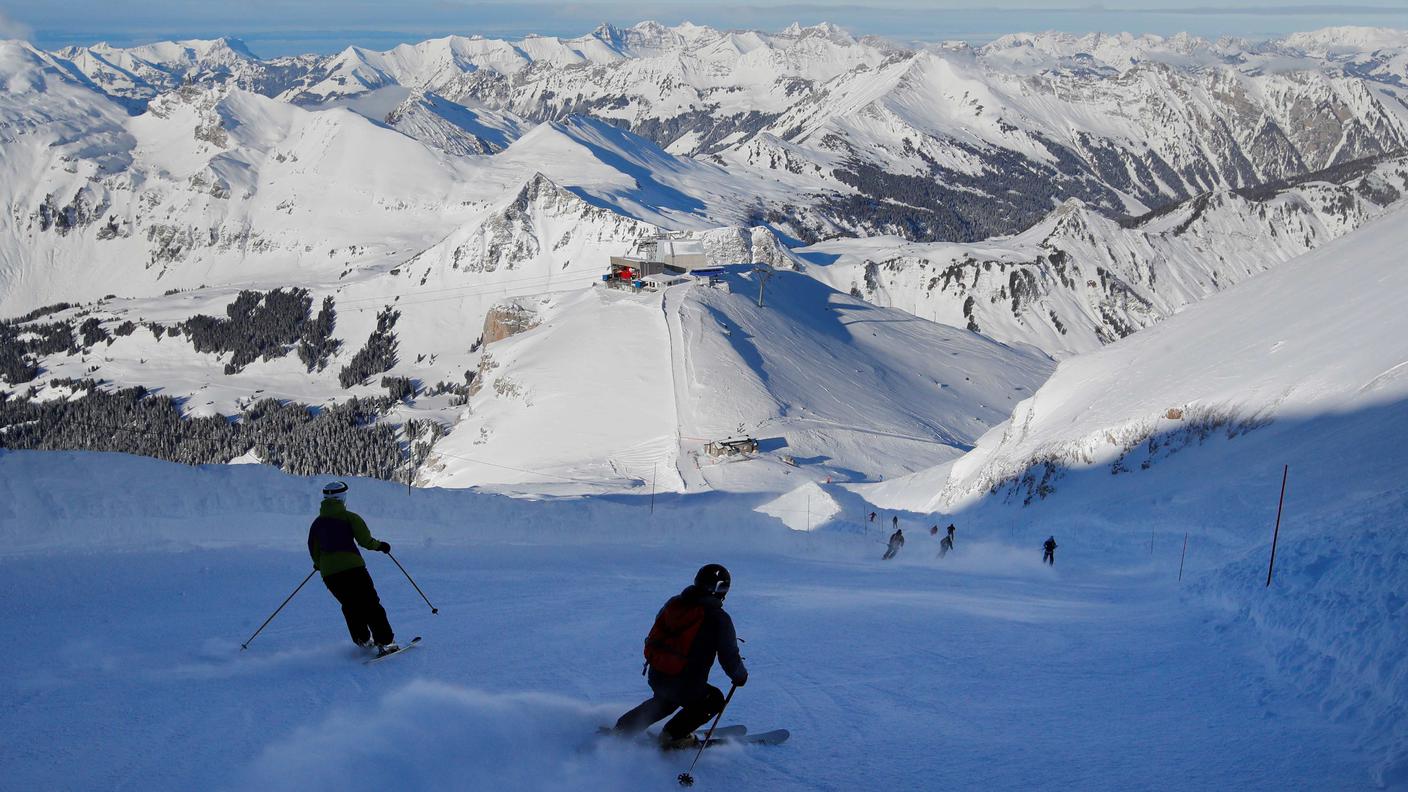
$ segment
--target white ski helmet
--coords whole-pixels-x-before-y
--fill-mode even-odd
[[[325,499],[332,499],[341,502],[345,502],[346,497],[348,490],[348,485],[342,481],[335,481],[329,483],[322,488],[322,494]]]

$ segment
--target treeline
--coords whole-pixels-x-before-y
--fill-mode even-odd
[[[975,241],[1025,230],[1046,216],[1064,198],[1077,197],[1092,205],[1108,207],[1119,205],[1114,193],[1086,174],[1070,152],[1052,143],[1047,146],[1057,157],[1058,169],[1016,153],[963,147],[986,164],[978,175],[950,169],[927,157],[931,172],[926,175],[896,174],[857,159],[832,172],[834,177],[856,189],[859,194],[832,197],[826,204],[827,213],[849,225],[875,233],[894,233],[916,241]]]
[[[228,352],[232,356],[225,366],[226,375],[237,373],[257,359],[270,360],[284,356],[298,343],[300,357],[311,372],[332,353],[329,336],[336,321],[331,297],[327,298],[318,317],[310,318],[312,299],[304,288],[292,288],[287,290],[277,289],[264,293],[244,289],[227,308],[225,318],[200,315],[191,318],[181,325],[197,351],[218,354]]]
[[[37,360],[43,356],[65,352],[76,353],[80,348],[70,324],[63,322],[49,322],[34,324],[26,324],[45,315],[72,307],[65,304],[58,304],[33,311],[15,320],[0,323],[0,378],[12,385],[18,385],[32,381],[42,372]],[[85,323],[84,327],[88,329],[88,335],[92,335],[92,329]]]
[[[409,473],[396,427],[377,422],[379,415],[393,404],[391,398],[356,399],[321,409],[266,398],[250,406],[242,415],[182,418],[181,400],[151,393],[141,386],[104,393],[93,380],[54,380],[52,386],[66,386],[84,394],[78,399],[34,402],[0,392],[0,448],[15,449],[112,451],[149,456],[186,464],[224,463],[253,451],[264,462],[298,475],[326,474],[403,481]],[[428,434],[432,444],[438,430],[407,426],[410,438]],[[423,459],[429,447],[415,448]]]
[[[343,388],[349,388],[367,381],[371,377],[389,370],[396,365],[398,341],[392,329],[401,314],[389,306],[378,312],[376,329],[370,334],[364,346],[339,373],[339,381]]]
[[[329,358],[341,347],[341,341],[331,338],[335,327],[335,317],[334,298],[330,295],[325,297],[318,315],[304,324],[298,348],[299,357],[309,372],[320,371],[327,366]]]
[[[335,298],[326,296],[317,315],[311,315],[312,299],[307,290],[296,287],[262,292],[244,289],[226,309],[226,317],[200,315],[176,324],[144,323],[156,338],[186,336],[198,352],[231,355],[224,368],[225,375],[238,373],[255,360],[270,360],[283,357],[296,348],[299,358],[310,373],[324,369],[342,344],[332,336],[336,326]],[[138,324],[127,319],[109,330],[98,316],[77,317],[60,322],[37,322],[45,316],[75,307],[68,303],[57,303],[0,323],[0,378],[15,386],[31,381],[40,374],[39,357],[63,353],[76,354],[103,342],[134,333]],[[384,313],[360,365],[366,369],[392,361],[367,375],[387,370],[395,363],[395,339]]]

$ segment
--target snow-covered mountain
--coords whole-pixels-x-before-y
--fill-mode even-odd
[[[189,86],[157,96],[135,117],[22,43],[0,43],[0,64],[11,76],[0,105],[4,151],[0,196],[11,209],[0,224],[0,308],[14,315],[46,303],[114,295],[145,296],[200,286],[306,284],[341,280],[362,272],[384,272],[430,253],[444,240],[490,223],[528,187],[546,178],[581,196],[572,203],[583,222],[610,213],[610,225],[650,223],[670,228],[703,230],[747,221],[766,197],[781,200],[787,186],[665,153],[649,142],[585,117],[541,125],[523,135],[511,119],[456,115],[428,95],[407,100],[391,114],[390,127],[341,108],[315,112],[226,85],[208,89]],[[526,260],[466,263],[472,271],[524,267]],[[437,136],[430,145],[395,131],[402,127]],[[476,146],[501,152],[493,157],[453,155]],[[640,237],[614,237],[612,252],[623,252]],[[491,247],[484,255],[513,255],[516,251]]]
[[[797,237],[894,233],[911,239],[971,241],[1026,229],[1071,196],[1109,213],[1137,213],[1210,190],[1249,187],[1408,146],[1400,84],[1408,38],[1393,31],[1324,31],[1263,43],[1177,37],[1043,34],[1010,35],[979,48],[956,44],[904,47],[823,25],[767,33],[644,23],[626,29],[605,26],[576,39],[533,36],[513,41],[454,35],[380,52],[351,47],[333,56],[257,60],[235,40],[169,43],[121,50],[101,45],[38,55],[73,78],[138,110],[145,101],[184,85],[229,85],[309,108],[347,107],[455,155],[497,150],[529,124],[586,114],[622,127],[676,154],[702,157],[790,184],[786,198],[760,196],[751,226],[762,219]]]
[[[1073,198],[1041,222],[1018,235],[969,244],[917,243],[894,237],[831,240],[795,252],[810,263],[806,271],[841,290],[936,321],[967,327],[1006,342],[1033,344],[1058,357],[1090,351],[1153,324],[1214,293],[1344,235],[1401,204],[1408,191],[1408,158],[1397,156],[1362,160],[1294,180],[1255,189],[1211,192],[1136,218],[1110,219]]]
[[[473,109],[451,102],[433,93],[421,91],[411,94],[385,117],[386,123],[406,135],[450,155],[489,154],[502,150],[523,133],[525,124],[513,115]]]
[[[1156,325],[1100,350],[1065,360],[1034,396],[1018,405],[1009,423],[985,436],[974,451],[946,472],[941,491],[922,484],[915,491],[928,508],[948,508],[987,493],[1009,491],[1023,499],[1041,499],[1060,487],[1055,482],[1069,471],[1108,466],[1117,474],[1155,464],[1184,448],[1223,434],[1233,446],[1239,436],[1283,423],[1291,426],[1314,415],[1374,410],[1408,397],[1408,336],[1403,331],[1404,313],[1395,307],[1405,273],[1396,253],[1407,238],[1400,209],[1373,222],[1361,230],[1205,300]]]
[[[718,315],[712,334],[759,322],[757,350],[710,342],[695,366],[739,368],[764,384],[689,428],[677,413],[674,434],[774,427],[841,478],[893,476],[933,464],[970,444],[1045,374],[1028,343],[1059,357],[1096,348],[1355,227],[1398,200],[1404,165],[1389,156],[1304,180],[1303,171],[1404,145],[1394,82],[1341,50],[1321,51],[1310,37],[1258,45],[1179,38],[1013,36],[978,49],[955,45],[907,48],[822,26],[769,34],[643,24],[567,40],[535,36],[515,42],[453,36],[380,53],[351,48],[335,56],[261,60],[233,40],[41,51],[20,41],[0,42],[0,311],[11,317],[66,303],[8,333],[7,386],[40,400],[75,396],[78,379],[163,389],[187,415],[239,414],[262,396],[315,406],[392,392],[382,417],[435,420],[458,441],[466,400],[498,415],[496,455],[532,446],[533,412],[491,404],[487,383],[516,375],[489,368],[480,338],[498,306],[545,305],[564,323],[589,323],[590,291],[613,255],[631,254],[663,232],[700,240],[713,262],[795,269],[882,306],[872,349],[828,319],[839,296],[822,288],[768,325],[734,305],[659,298],[662,311]],[[863,374],[839,401],[777,373],[819,349]],[[949,403],[925,390],[956,379],[937,359],[973,354],[992,389]],[[898,447],[876,452],[797,428],[804,409],[840,426],[894,434]],[[574,339],[539,328],[486,351],[502,367],[519,345],[557,361]],[[890,230],[906,236],[823,243],[795,255],[794,238]],[[585,463],[568,453],[520,459],[522,468],[570,471]],[[219,335],[272,319],[283,323],[252,347]],[[974,329],[1009,346],[984,347],[966,333],[913,323],[913,316]],[[677,377],[652,397],[682,399],[688,380]],[[586,478],[619,484],[639,477],[594,468]],[[938,237],[960,240],[1019,231],[975,245],[914,242]],[[474,478],[448,466],[432,480],[469,484]],[[650,439],[670,435],[669,423],[639,422]],[[619,449],[601,459],[671,458]],[[578,378],[589,391],[609,390],[615,381]],[[641,342],[663,350],[665,337],[641,330]],[[1111,216],[1167,205],[1123,223]],[[517,474],[478,480],[520,485]]]

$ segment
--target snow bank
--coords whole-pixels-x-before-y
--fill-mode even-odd
[[[842,512],[842,508],[830,494],[815,482],[810,482],[758,507],[756,511],[776,517],[793,530],[806,531],[815,530]]]
[[[1267,662],[1267,686],[1290,685],[1337,721],[1356,725],[1365,750],[1377,758],[1375,782],[1389,786],[1408,785],[1408,624],[1408,536],[1400,519],[1408,505],[1401,472],[1408,467],[1408,316],[1400,305],[1408,281],[1401,257],[1408,233],[1397,214],[1207,300],[1147,330],[1092,354],[1066,360],[1032,398],[1019,405],[1010,422],[982,437],[974,451],[948,468],[944,490],[934,494],[940,475],[919,475],[885,485],[884,499],[918,510],[949,508],[960,525],[1036,548],[1047,534],[1056,534],[1058,567],[1144,555],[1151,575],[1173,577],[1184,560],[1190,604],[1212,607],[1218,634],[1254,636]],[[1290,469],[1276,581],[1268,590],[1265,578],[1283,465]],[[1180,559],[1185,534],[1190,542],[1190,558]]]
[[[1375,783],[1391,789],[1408,788],[1408,639],[1408,545],[1397,525],[1407,504],[1400,499],[1391,509],[1378,509],[1374,515],[1344,515],[1333,524],[1368,524],[1361,532],[1333,536],[1300,536],[1279,544],[1272,592],[1263,585],[1268,559],[1261,547],[1207,577],[1197,588],[1198,593],[1224,610],[1226,624],[1252,626],[1265,638],[1265,663],[1320,703],[1324,713],[1336,722],[1359,722],[1365,725],[1365,747],[1382,756],[1372,771]]]
[[[564,698],[534,693],[496,694],[421,679],[389,693],[371,707],[338,710],[316,725],[302,727],[291,735],[276,735],[238,786],[252,790],[356,789],[493,790],[659,789],[672,787],[675,771],[656,749],[593,736],[596,726],[614,721],[617,711]]]

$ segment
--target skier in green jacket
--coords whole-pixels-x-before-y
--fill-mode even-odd
[[[325,585],[340,604],[352,639],[359,647],[370,648],[375,646],[380,654],[398,651],[393,632],[358,547],[389,554],[391,545],[373,538],[364,520],[344,506],[348,487],[345,482],[336,481],[324,486],[319,515],[309,528],[308,549],[316,570],[320,571]]]

